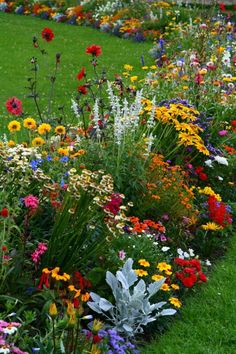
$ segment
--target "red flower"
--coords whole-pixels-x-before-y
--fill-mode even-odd
[[[42,38],[48,42],[52,41],[54,37],[54,34],[50,28],[44,28],[42,32]]]
[[[94,335],[93,338],[93,343],[95,344],[100,342],[103,338],[98,335]]]
[[[15,97],[11,97],[13,98],[9,98],[5,104],[8,111],[10,113],[17,116],[22,114],[22,102],[18,99]]]
[[[231,126],[236,128],[236,120],[232,120],[231,122]]]
[[[49,273],[45,273],[43,272],[41,276],[40,281],[38,287],[38,289],[42,289],[43,285],[45,285],[48,289],[50,285],[49,284]]]
[[[200,180],[204,181],[208,179],[208,178],[207,174],[203,173],[199,173],[199,175],[198,175]]]
[[[85,68],[83,67],[79,73],[77,75],[77,79],[80,80],[85,76]]]
[[[77,88],[78,92],[84,95],[88,94],[87,93],[87,89],[85,85],[81,85],[83,86],[80,86]]]
[[[86,54],[92,54],[92,55],[97,57],[102,54],[102,51],[100,46],[94,45],[92,45],[86,48]]]
[[[2,246],[2,251],[5,252],[7,251],[7,246],[3,245],[5,246]]]
[[[225,204],[221,202],[218,202],[216,198],[213,196],[209,196],[208,201],[209,218],[213,221],[219,225],[223,226],[221,227],[226,227],[227,225],[232,223],[232,218],[230,214],[227,210]]]
[[[199,279],[204,282],[208,281],[207,280],[207,279],[204,273],[200,272],[197,274],[199,275]]]
[[[193,287],[193,286],[197,281],[197,276],[194,274],[193,274],[190,276],[182,279],[182,281],[183,285],[189,288]]]
[[[1,216],[5,218],[7,218],[9,214],[9,213],[7,208],[3,208],[1,211]]]
[[[195,171],[197,174],[201,173],[203,171],[203,167],[201,166],[200,166],[196,168]]]
[[[220,9],[222,12],[226,11],[225,4],[224,3],[220,3],[219,5]]]

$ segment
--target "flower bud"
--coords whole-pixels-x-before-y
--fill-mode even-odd
[[[56,317],[56,316],[58,312],[57,313],[57,308],[55,303],[51,303],[53,304],[50,304],[49,313],[52,318]]]

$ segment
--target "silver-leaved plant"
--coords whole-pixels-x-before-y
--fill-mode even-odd
[[[105,316],[112,324],[112,327],[118,331],[123,333],[128,336],[133,336],[138,333],[143,332],[143,326],[145,326],[149,323],[155,321],[158,317],[163,316],[172,315],[176,313],[176,310],[170,308],[166,309],[161,308],[167,303],[164,301],[151,304],[150,298],[158,292],[165,280],[165,278],[147,285],[142,279],[138,281],[138,277],[132,267],[133,265],[133,261],[130,257],[126,262],[121,270],[117,271],[115,276],[109,271],[106,272],[106,281],[111,288],[115,300],[114,304],[107,300],[92,292],[90,294],[93,301],[88,301],[88,306],[94,311]]]

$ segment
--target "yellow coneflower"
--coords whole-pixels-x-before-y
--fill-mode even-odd
[[[45,140],[40,137],[37,137],[33,139],[32,142],[32,146],[43,146],[41,145],[45,144]]]
[[[29,117],[25,119],[24,118],[23,124],[25,128],[32,130],[36,128],[37,126],[36,122],[33,118]]]
[[[50,132],[51,128],[51,125],[46,123],[44,123],[40,125],[37,130],[39,131],[37,132],[41,135],[45,134]]]
[[[20,131],[21,129],[21,125],[19,121],[15,120],[14,120],[10,122],[9,122],[8,126],[8,130],[11,132],[13,132]]]
[[[57,126],[54,131],[55,131],[56,134],[60,135],[64,135],[66,131],[64,126]]]

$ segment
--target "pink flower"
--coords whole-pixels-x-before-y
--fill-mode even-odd
[[[224,136],[228,134],[228,131],[226,130],[222,130],[218,132],[218,135],[223,136]]]
[[[31,255],[32,260],[35,264],[39,263],[40,259],[41,256],[46,252],[47,248],[48,248],[46,243],[39,243],[37,248]]]
[[[118,257],[121,259],[119,260],[124,260],[126,256],[126,254],[124,250],[122,250],[118,252]]]
[[[39,204],[39,200],[36,196],[30,195],[29,195],[24,198],[23,199],[25,206],[30,209],[37,209]]]

